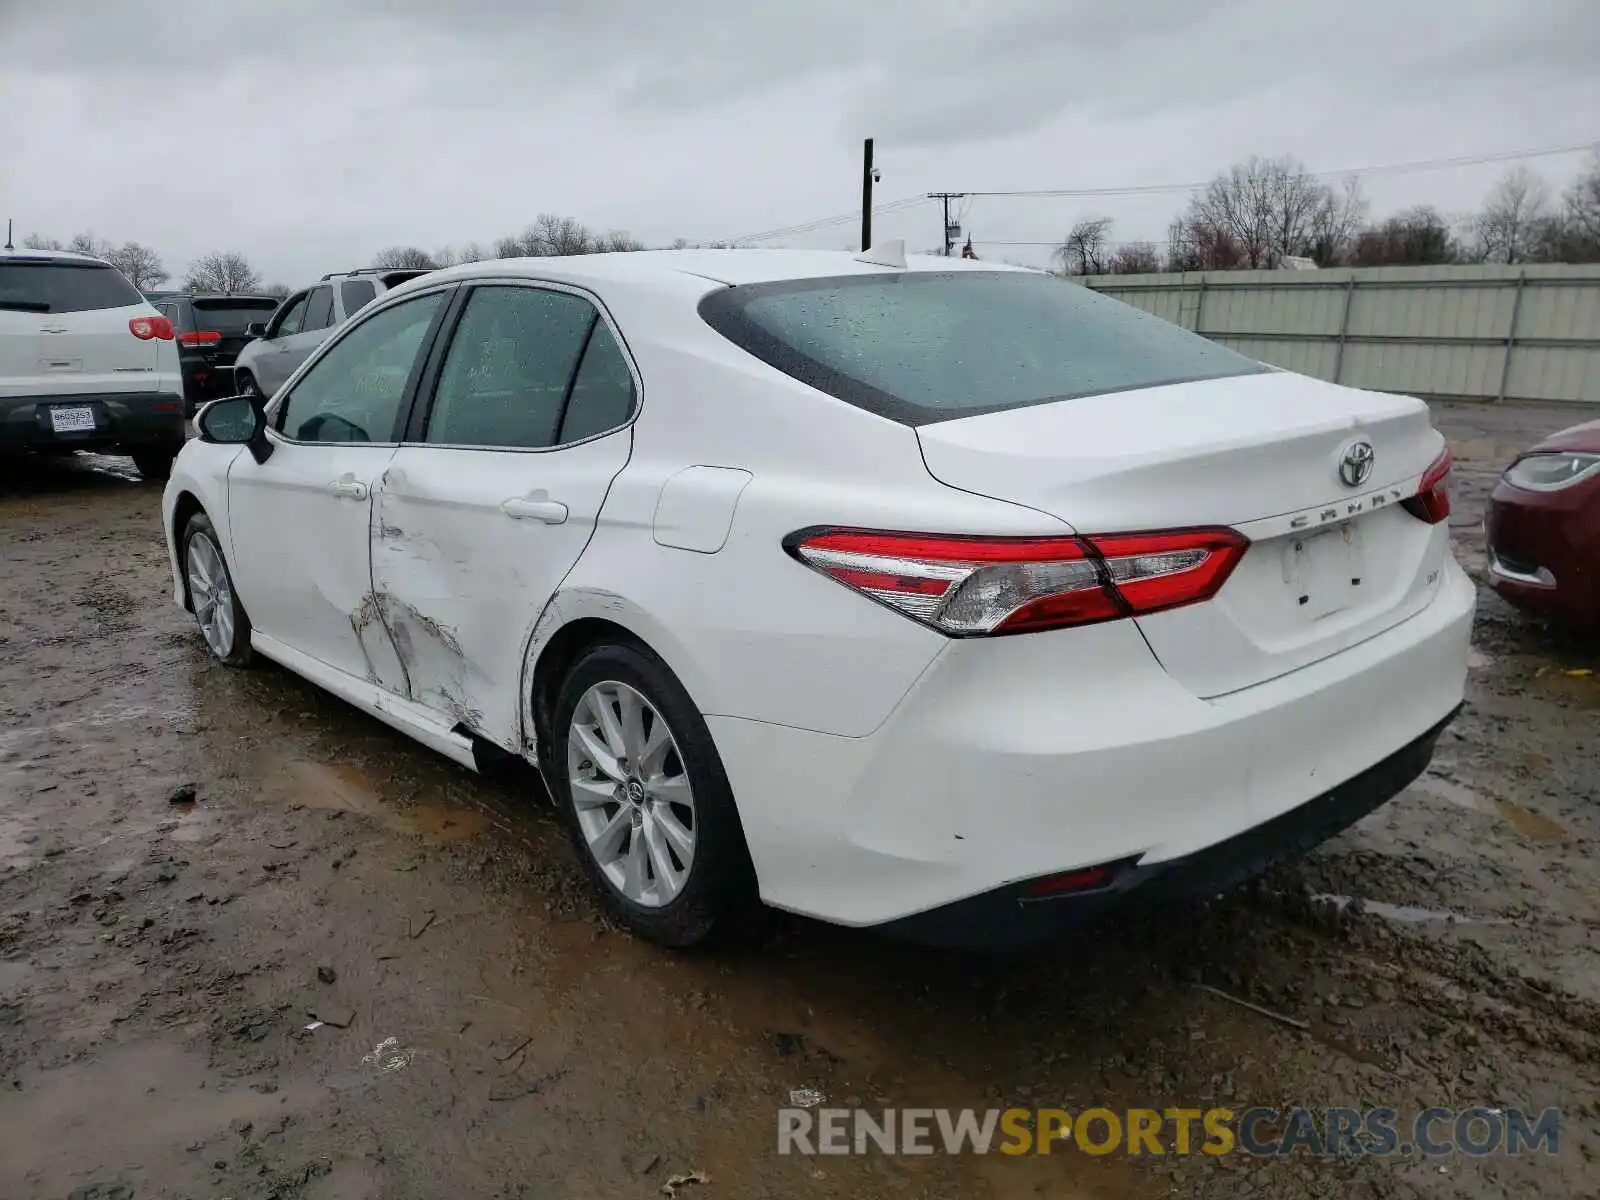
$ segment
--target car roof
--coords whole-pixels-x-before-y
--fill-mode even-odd
[[[865,262],[849,251],[768,249],[687,249],[621,252],[578,256],[496,259],[428,272],[429,284],[455,279],[538,276],[576,283],[664,283],[687,276],[731,286],[839,276],[915,272],[958,271],[1012,271],[1029,273],[1026,268],[932,255],[906,255],[904,269]]]
[[[99,257],[71,251],[21,248],[7,249],[0,247],[0,259],[10,259],[20,261],[48,261],[81,262],[107,266],[111,265]]]

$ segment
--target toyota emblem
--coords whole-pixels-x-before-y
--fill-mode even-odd
[[[1371,475],[1374,466],[1375,454],[1372,444],[1365,440],[1358,440],[1348,445],[1343,451],[1339,463],[1338,470],[1340,479],[1347,487],[1356,488],[1365,483]]]

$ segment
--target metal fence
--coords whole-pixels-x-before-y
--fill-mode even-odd
[[[1600,265],[1344,268],[1310,271],[1245,271],[1088,277],[1086,285],[1227,345],[1255,359],[1346,385],[1439,398],[1514,399],[1600,403]]]

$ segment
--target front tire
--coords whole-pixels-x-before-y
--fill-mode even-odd
[[[247,370],[240,369],[236,374],[236,386],[238,395],[261,399],[265,398],[262,389],[252,374]]]
[[[185,528],[181,545],[181,558],[191,605],[204,642],[214,658],[228,666],[245,667],[253,661],[253,651],[250,643],[251,623],[239,600],[214,527],[204,512],[191,517]]]
[[[668,947],[685,948],[733,936],[759,911],[754,875],[733,795],[705,721],[680,683],[660,660],[638,645],[606,643],[591,648],[574,663],[561,685],[552,711],[551,785],[581,860],[599,888],[609,911],[634,933]]]

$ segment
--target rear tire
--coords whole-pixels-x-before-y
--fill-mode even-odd
[[[264,393],[252,374],[247,370],[238,370],[236,374],[236,387],[238,395],[260,398],[264,398]]]
[[[245,667],[252,664],[251,623],[238,597],[216,532],[208,517],[202,512],[192,516],[185,527],[180,546],[180,558],[191,605],[204,642],[214,658],[228,666]]]
[[[705,721],[684,688],[662,661],[639,645],[603,642],[580,655],[561,683],[551,714],[550,784],[581,861],[599,889],[609,912],[634,934],[676,949],[728,940],[748,931],[760,910],[755,877],[732,792]]]
[[[142,447],[132,450],[131,455],[136,468],[145,480],[162,481],[170,477],[172,464],[184,443],[178,442]]]

